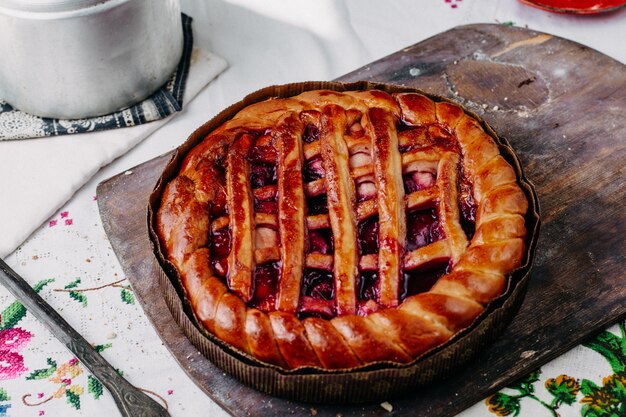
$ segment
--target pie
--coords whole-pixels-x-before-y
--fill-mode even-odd
[[[215,338],[262,362],[286,369],[309,367],[328,369],[349,369],[376,362],[409,363],[472,324],[490,302],[503,293],[511,273],[520,266],[525,255],[525,215],[529,204],[512,166],[505,160],[493,138],[483,130],[480,123],[457,105],[412,92],[391,94],[378,90],[340,92],[315,89],[292,97],[271,99],[249,105],[206,136],[184,158],[177,174],[164,188],[155,223],[162,252],[175,269],[196,318]]]

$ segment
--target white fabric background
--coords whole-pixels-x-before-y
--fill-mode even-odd
[[[0,188],[3,200],[0,206],[0,227],[3,237],[0,241],[0,257],[4,257],[22,243],[30,233],[73,195],[76,190],[80,187],[102,167],[127,151],[178,114],[175,113],[167,118],[150,123],[128,128],[73,135],[25,140],[5,141],[0,142]],[[184,97],[185,106],[214,78],[226,68],[226,62],[220,57],[196,48],[192,53],[191,64]]]
[[[458,25],[478,22],[491,23],[512,21],[518,26],[525,26],[575,40],[601,51],[622,62],[626,62],[626,49],[623,40],[626,29],[626,9],[609,15],[582,17],[550,14],[525,6],[514,0],[401,0],[385,1],[363,0],[263,0],[182,0],[183,11],[194,18],[194,34],[197,45],[226,59],[230,67],[212,82],[178,115],[132,149],[135,141],[100,150],[102,156],[70,178],[55,183],[56,171],[46,173],[58,189],[56,203],[40,195],[31,201],[51,216],[39,225],[17,212],[9,219],[0,214],[5,224],[17,223],[36,231],[20,248],[8,257],[8,262],[32,284],[44,278],[54,278],[55,282],[41,294],[89,340],[98,344],[111,342],[113,346],[102,354],[133,383],[158,393],[168,400],[172,416],[226,415],[188,379],[163,346],[139,306],[120,303],[119,291],[106,289],[88,293],[89,305],[83,308],[59,289],[81,276],[81,287],[94,287],[123,276],[102,229],[93,197],[98,182],[176,147],[198,126],[228,105],[257,88],[296,81],[332,79],[391,53]],[[46,381],[25,381],[23,377],[0,383],[12,395],[10,416],[60,416],[105,416],[118,415],[107,392],[97,401],[83,394],[81,411],[77,411],[62,400],[48,402],[40,407],[26,407],[20,400],[22,394],[47,390]],[[587,349],[577,348],[544,367],[544,373],[553,376],[566,373],[598,382],[611,371],[602,358]],[[29,370],[44,366],[47,356],[67,361],[72,356],[28,314],[19,325],[35,335],[22,353]],[[22,199],[34,190],[23,186],[37,168],[27,156],[23,162],[14,166],[17,180],[8,186],[0,176],[2,207]],[[92,158],[95,151],[83,142],[94,138],[73,138],[74,160]],[[0,143],[0,165],[11,160],[7,152],[26,152],[22,141],[14,144]],[[463,417],[491,416],[482,402],[464,413]],[[523,407],[523,416],[544,416],[547,412],[531,402]],[[22,238],[9,236],[1,229],[4,252],[10,251]],[[580,408],[562,407],[561,416],[580,416]],[[0,308],[6,307],[13,299],[0,288]],[[71,226],[63,226],[60,212],[68,212],[73,221]],[[66,204],[62,203],[85,181],[84,185]],[[120,157],[102,169],[97,168],[121,153]],[[68,164],[72,160],[50,152],[51,158],[61,158]],[[59,220],[58,226],[51,227],[49,221]],[[68,139],[36,139],[40,141],[72,140]],[[538,392],[539,397],[547,397],[546,392]]]

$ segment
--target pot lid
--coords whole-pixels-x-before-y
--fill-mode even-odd
[[[4,8],[17,11],[32,12],[61,12],[72,11],[110,2],[112,0],[0,0],[0,9]]]

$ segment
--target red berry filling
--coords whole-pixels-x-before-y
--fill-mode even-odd
[[[257,142],[248,152],[247,158],[250,162],[250,183],[254,193],[254,209],[255,213],[278,214],[278,208],[276,192],[277,174],[276,162],[277,154],[270,131],[251,132]],[[305,268],[302,276],[300,298],[298,308],[298,318],[315,317],[329,319],[336,316],[334,279],[332,270]],[[436,209],[426,209],[421,208],[406,213],[406,232],[405,253],[412,251],[445,238]],[[280,277],[281,263],[277,261],[255,266],[253,277],[253,296],[247,305],[265,311],[275,311]],[[379,278],[377,268],[370,258],[358,275],[356,284],[357,314],[366,315],[380,308]],[[403,272],[399,300],[429,290],[446,271],[448,264],[439,262]],[[442,129],[434,129],[432,134],[429,129],[401,124],[398,128],[405,140],[399,149],[403,153],[419,148],[434,146],[451,150],[455,146]],[[472,187],[459,167],[459,196],[460,222],[469,239],[474,235],[476,206],[473,198]],[[379,253],[379,215],[373,215],[357,224],[357,243],[360,256],[375,255]],[[211,234],[210,248],[212,263],[216,275],[224,277],[228,274],[228,256],[230,249],[230,230],[226,227]],[[409,194],[436,186],[436,166],[414,165],[403,174],[404,192]],[[326,228],[307,230],[308,238],[306,252],[328,255],[334,254],[333,230]],[[377,198],[378,192],[372,175],[355,178],[355,196],[358,203]],[[325,174],[321,157],[317,156],[303,163],[302,181],[307,184],[324,178]],[[306,216],[328,214],[328,203],[326,194],[306,196]],[[352,169],[371,164],[369,152],[351,154],[350,164]],[[310,123],[305,126],[302,142],[309,143],[319,140],[320,132],[316,125]],[[217,199],[211,209],[211,219],[227,215],[225,196]],[[349,128],[345,135],[353,134]]]
[[[460,223],[468,238],[471,240],[475,232],[476,212],[476,204],[473,197],[472,186],[464,177],[460,184],[459,202],[460,212]]]
[[[371,254],[377,254],[379,250],[379,231],[378,216],[372,216],[358,224],[358,242],[360,255]]]
[[[321,196],[311,197],[306,199],[308,210],[308,215],[312,215],[323,214],[328,213],[327,195],[319,195]]]
[[[403,300],[407,297],[429,291],[431,288],[446,271],[449,263],[445,262],[441,264],[427,265],[425,267],[412,270],[405,271],[403,275],[403,288],[399,298]]]
[[[217,275],[224,277],[227,275],[228,269],[227,258],[230,251],[230,243],[231,237],[229,228],[224,228],[213,233],[212,232],[210,245],[211,261],[214,270]]]
[[[315,141],[319,139],[319,128],[316,126],[312,124],[307,124],[305,128],[302,140],[306,143],[310,143]]]
[[[420,210],[407,213],[407,234],[406,251],[411,251],[427,245],[443,238],[443,232],[440,227],[437,214],[433,208],[428,210]]]
[[[301,319],[307,317],[315,317],[329,319],[336,315],[334,303],[334,282],[332,273],[314,269],[306,268],[303,273],[300,304],[298,311],[298,315]]]
[[[255,212],[270,214],[276,214],[278,210],[277,201],[277,195],[273,192],[269,192],[267,193],[255,193],[254,200],[254,208]]]
[[[319,156],[305,163],[303,173],[303,179],[305,183],[311,182],[315,180],[323,178],[325,173],[322,163],[322,160]]]
[[[334,250],[333,245],[332,233],[330,229],[320,229],[316,230],[312,230],[308,232],[309,242],[309,252],[318,252],[324,254],[332,254]]]
[[[251,307],[257,308],[263,311],[275,311],[275,305],[277,292],[278,278],[280,269],[278,262],[273,262],[267,264],[258,266],[255,268],[253,280],[254,284],[253,296],[249,303]]]
[[[365,301],[372,300],[376,301],[379,299],[378,280],[378,275],[377,271],[363,271],[359,274],[357,283],[358,293],[358,299],[361,301]]]
[[[303,273],[302,284],[302,295],[309,296],[320,299],[329,300],[333,300],[334,296],[334,282],[332,272],[329,272],[321,270],[306,268]]]
[[[262,187],[268,185],[277,183],[276,169],[275,166],[266,164],[252,164],[250,168],[250,172],[251,188],[254,189]]]
[[[405,189],[405,193],[409,194],[414,192],[432,187],[435,183],[435,176],[429,172],[424,172],[416,171],[404,175],[403,177]]]
[[[252,164],[261,163],[268,163],[270,164],[275,163],[277,155],[274,147],[270,146],[255,146],[250,149],[248,153],[247,158]]]

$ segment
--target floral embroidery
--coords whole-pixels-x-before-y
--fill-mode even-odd
[[[10,401],[12,397],[10,397],[5,389],[0,387],[0,417],[5,416],[7,416],[7,411],[10,407],[11,409],[11,404],[6,402]]]
[[[488,407],[489,411],[499,416],[507,416],[512,414],[517,416],[520,410],[520,406],[519,401],[515,398],[506,394],[499,392],[487,398],[486,403]]]
[[[543,406],[550,415],[555,417],[559,416],[558,410],[563,405],[571,406],[575,403],[579,394],[583,395],[579,402],[582,406],[580,411],[582,417],[617,417],[626,416],[626,323],[622,322],[618,325],[621,335],[605,331],[582,345],[602,355],[609,363],[614,373],[604,378],[601,386],[587,379],[580,380],[563,374],[545,381],[545,388],[554,399],[549,403],[544,402],[534,394],[535,389],[534,385],[539,379],[541,371],[536,371],[508,386],[507,390],[516,390],[516,394],[505,393],[501,391],[487,398],[485,404],[490,412],[499,416],[520,415],[521,409],[521,399],[526,398],[534,400]]]
[[[77,381],[84,372],[82,365],[76,358],[72,358],[67,362],[57,367],[57,362],[51,358],[47,358],[48,367],[39,369],[32,372],[26,379],[29,380],[40,380],[47,379],[50,383],[54,384],[54,391],[45,398],[44,393],[37,393],[37,401],[32,401],[33,394],[26,394],[22,396],[22,403],[27,406],[35,407],[56,399],[65,398],[67,403],[76,410],[81,410],[81,397],[85,392],[85,388],[82,383]],[[87,375],[86,391],[92,395],[95,400],[99,399],[103,393],[103,386],[101,382],[91,375]],[[168,408],[168,403],[163,397],[152,391],[142,388],[138,389],[152,395],[161,401],[166,409]],[[94,348],[99,353],[107,349],[113,347],[111,343],[100,345],[95,345]],[[117,370],[120,375],[123,375],[123,371]],[[39,415],[43,415],[41,410]]]
[[[126,280],[126,278],[118,280],[99,286],[87,288],[82,288],[80,289],[76,288],[81,282],[81,278],[76,278],[75,280],[68,284],[62,289],[54,289],[55,292],[67,292],[71,298],[81,303],[83,307],[87,307],[88,303],[87,297],[84,293],[92,291],[97,291],[106,288],[120,288],[120,299],[126,304],[135,304],[135,298],[130,285],[120,284]]]
[[[69,213],[68,211],[64,211],[60,213],[60,219],[53,219],[48,222],[48,227],[53,227],[59,224],[59,220],[62,220],[64,225],[68,226],[73,225],[73,219],[69,217]]]
[[[583,415],[591,417],[609,417],[626,415],[626,374],[622,375],[614,374],[603,379],[603,383],[601,387],[587,380],[582,389],[586,395],[579,401],[583,404]]]
[[[27,344],[31,337],[31,333],[20,328],[12,328],[4,330],[0,330],[0,351],[5,350],[17,352],[23,348]]]
[[[59,289],[55,289],[54,291],[59,291],[68,292],[69,296],[73,299],[81,303],[83,307],[87,307],[88,303],[87,297],[79,290],[74,290],[80,283],[82,279],[78,278],[73,281],[66,285],[65,285],[63,290]]]
[[[463,1],[461,0],[444,0],[446,4],[447,4],[451,7],[449,8],[455,9],[458,7],[458,3],[460,3]]]
[[[44,399],[44,394],[39,392],[36,396],[38,401],[31,402],[32,394],[25,394],[22,398],[22,402],[28,406],[38,406],[52,400],[65,397],[68,404],[78,410],[81,408],[81,396],[84,394],[85,390],[82,384],[76,381],[84,371],[83,367],[76,358],[72,358],[68,361],[58,366],[56,361],[51,358],[47,358],[47,367],[35,370],[25,380],[41,380],[46,379],[50,382],[55,385],[54,393],[50,394]],[[95,399],[98,399],[102,393],[102,386],[100,382],[92,376],[88,374],[87,381],[87,391],[93,395]],[[97,352],[101,352],[113,345],[111,343],[102,345],[95,345],[94,348]]]
[[[545,383],[546,389],[554,396],[556,409],[562,403],[570,405],[576,401],[576,397],[580,389],[580,385],[579,380],[570,377],[566,375],[560,375],[556,378],[548,379]]]
[[[8,328],[10,329],[0,330],[0,380],[4,380],[17,378],[22,374],[28,370],[24,365],[23,358],[18,352],[30,341],[32,334],[20,328]]]
[[[24,358],[19,352],[26,346],[31,339],[32,335],[31,333],[21,328],[16,326],[19,322],[26,314],[26,309],[21,303],[16,300],[0,313],[0,380],[7,380],[17,378],[28,370],[24,363]],[[53,280],[46,280],[36,283],[33,289],[38,292]]]

